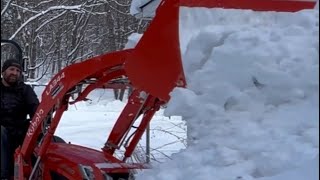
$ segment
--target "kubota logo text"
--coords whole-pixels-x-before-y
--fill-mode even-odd
[[[43,109],[40,109],[35,115],[35,116],[31,122],[31,123],[29,127],[27,132],[27,136],[30,136],[34,133],[40,122],[42,117],[43,117],[43,113],[44,113]]]

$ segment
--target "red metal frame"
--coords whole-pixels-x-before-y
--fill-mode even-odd
[[[134,49],[125,50],[102,55],[87,60],[67,67],[57,74],[46,87],[42,95],[42,101],[32,121],[22,146],[16,150],[15,159],[15,180],[22,180],[30,177],[33,170],[42,179],[51,180],[51,172],[55,172],[73,180],[83,179],[84,167],[89,168],[97,180],[104,179],[103,172],[110,174],[117,173],[129,173],[130,169],[139,169],[149,167],[144,164],[130,164],[126,163],[127,158],[131,156],[138,142],[156,111],[169,100],[169,94],[174,87],[186,85],[181,59],[179,42],[178,25],[179,7],[183,6],[196,7],[194,6],[251,9],[265,11],[286,11],[291,12],[314,7],[315,2],[294,0],[285,1],[273,0],[190,0],[164,0],[157,10],[157,14],[142,38]],[[76,145],[50,142],[63,113],[67,109],[68,105],[85,99],[92,90],[103,87],[123,87],[123,84],[107,85],[111,80],[127,76],[134,90],[114,126],[103,148],[99,151]],[[79,94],[75,101],[69,100],[72,94],[83,82],[92,82],[85,90],[75,91]],[[42,130],[42,125],[49,118],[51,123],[39,144],[38,140]],[[142,119],[133,136],[127,136],[133,124],[142,115]],[[114,157],[114,152],[125,144],[124,158],[120,159]],[[33,156],[38,160],[34,163],[32,159]]]
[[[180,5],[182,6],[193,7],[204,7],[213,8],[236,9],[248,9],[256,11],[267,11],[288,12],[294,12],[299,11],[305,9],[311,9],[315,8],[316,0],[180,0]]]

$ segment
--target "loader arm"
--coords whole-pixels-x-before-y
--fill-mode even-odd
[[[16,179],[22,179],[30,175],[30,169],[32,169],[31,160],[32,154],[36,151],[37,162],[40,162],[45,156],[56,128],[64,111],[67,110],[70,95],[80,86],[88,81],[92,82],[99,82],[99,78],[105,80],[106,82],[112,79],[124,75],[123,64],[126,58],[132,51],[132,49],[122,51],[101,55],[82,62],[67,67],[54,76],[44,90],[42,96],[42,100],[32,120],[21,148],[16,151],[16,160],[15,169],[17,170]],[[43,126],[49,119],[50,125],[45,132],[40,144],[38,144],[38,140],[41,133],[44,131]],[[80,69],[82,73],[78,73]],[[76,91],[81,94],[82,92]]]

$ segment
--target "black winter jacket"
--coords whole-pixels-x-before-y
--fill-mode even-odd
[[[36,111],[39,104],[39,101],[36,95],[31,86],[27,85],[22,82],[19,83],[15,86],[11,87],[7,87],[2,84],[2,81],[0,81],[1,93],[0,119],[0,124],[5,127],[10,131],[26,131],[29,125],[29,120],[27,120],[27,114],[32,118]]]

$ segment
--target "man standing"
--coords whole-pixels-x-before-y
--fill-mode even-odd
[[[16,59],[10,59],[5,61],[2,67],[1,72],[2,76],[0,84],[1,92],[0,120],[1,128],[1,179],[9,179],[9,177],[13,175],[14,152],[17,147],[22,144],[28,128],[30,121],[35,113],[39,104],[39,101],[34,91],[31,86],[25,84],[22,80],[22,66]]]

